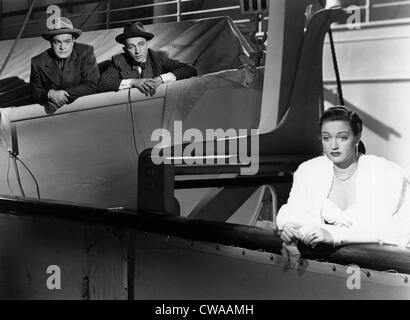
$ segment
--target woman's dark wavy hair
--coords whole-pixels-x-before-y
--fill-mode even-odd
[[[353,133],[355,136],[359,135],[362,131],[363,127],[361,118],[359,116],[356,112],[350,110],[344,106],[336,106],[330,108],[323,112],[320,118],[319,125],[319,130],[321,131],[322,126],[325,122],[332,121],[337,121],[339,120],[348,122],[351,128]],[[363,154],[365,154],[366,150],[364,145],[362,141],[360,141],[358,147],[358,151]]]

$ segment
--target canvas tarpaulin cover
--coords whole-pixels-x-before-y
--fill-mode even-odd
[[[248,55],[252,50],[232,20],[227,17],[216,18],[196,21],[188,21],[147,25],[146,30],[156,35],[150,42],[150,48],[167,51],[172,58],[179,59],[194,64],[201,75],[222,70],[236,68],[242,65],[238,57],[242,54]],[[21,106],[36,103],[32,100],[29,85],[31,58],[49,48],[50,44],[41,37],[19,39],[15,49],[0,78],[0,107]],[[104,70],[105,66],[112,56],[123,51],[122,46],[113,39],[122,32],[122,28],[84,32],[77,41],[93,45],[100,70]],[[15,40],[0,41],[0,66],[3,64]]]

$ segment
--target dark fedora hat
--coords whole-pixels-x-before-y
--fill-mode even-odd
[[[72,34],[74,38],[78,38],[81,35],[82,31],[81,29],[74,28],[72,23],[69,18],[63,17],[57,17],[55,20],[54,29],[48,29],[48,31],[42,34],[42,36],[45,40],[49,41],[51,40],[53,36],[63,34]]]
[[[124,44],[126,39],[134,37],[142,37],[146,39],[147,40],[151,40],[154,36],[154,34],[145,31],[143,24],[141,22],[137,22],[133,23],[129,22],[124,26],[123,33],[119,35],[114,39],[119,43]]]

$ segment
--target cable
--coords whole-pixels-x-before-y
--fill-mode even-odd
[[[344,101],[341,83],[336,54],[333,37],[331,28],[328,32],[330,42],[332,57],[336,78],[337,84],[338,93],[339,97],[340,105],[344,106]]]
[[[20,193],[22,197],[25,197],[25,195],[23,187],[21,182],[20,175],[18,169],[16,158],[17,157],[14,153],[10,152],[9,152],[12,158],[15,171],[18,185],[20,190]]]
[[[36,186],[36,190],[38,199],[41,199],[39,186],[37,181],[31,170],[29,168],[16,154],[10,151],[9,152],[9,162],[12,157],[18,184],[22,197],[25,197],[24,189],[23,188],[20,177],[19,170],[18,172],[17,160],[21,163],[30,175],[32,178]],[[11,189],[9,184],[10,191],[13,193]],[[8,180],[8,175],[7,178]]]
[[[29,168],[28,167],[21,159],[16,156],[16,158],[26,169],[33,179],[34,182],[36,186],[36,190],[38,199],[41,199],[40,194],[39,186],[37,181],[36,179]]]
[[[134,121],[132,106],[131,95],[131,88],[129,88],[128,91],[128,102],[130,111],[131,119],[132,131],[133,139],[133,143],[134,149],[138,158],[139,155],[138,150],[136,144],[136,137]]]
[[[8,160],[7,171],[6,178],[7,184],[10,191],[13,196],[15,196],[15,195],[11,187],[10,182],[9,176],[10,162],[11,157],[9,155]]]

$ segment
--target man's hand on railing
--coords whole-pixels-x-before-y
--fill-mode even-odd
[[[51,89],[48,93],[48,97],[50,101],[54,103],[57,107],[60,107],[68,103],[68,97],[71,95],[64,90],[57,90]]]
[[[156,81],[153,79],[148,78],[146,79],[132,79],[131,86],[138,89],[141,92],[147,96],[152,96],[155,94],[156,88]]]
[[[155,89],[158,88],[159,85],[163,83],[163,80],[161,76],[158,76],[152,79],[155,81]]]

